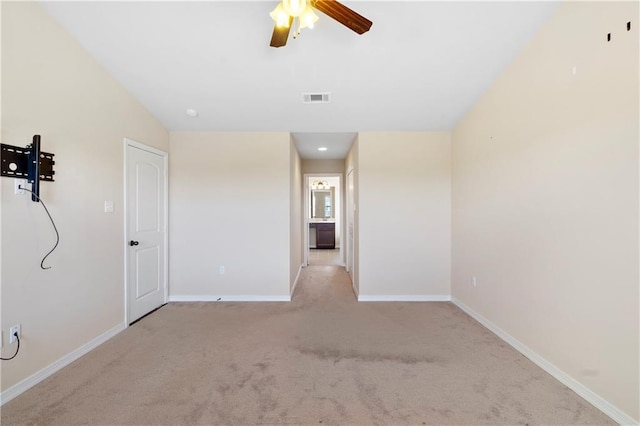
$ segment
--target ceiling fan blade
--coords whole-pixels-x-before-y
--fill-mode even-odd
[[[286,45],[287,41],[293,21],[293,17],[289,17],[289,25],[286,27],[275,25],[274,24],[274,28],[270,44],[271,47],[282,47]]]
[[[312,0],[311,5],[322,12],[359,34],[362,34],[368,31],[372,25],[372,21],[366,18],[335,0]]]

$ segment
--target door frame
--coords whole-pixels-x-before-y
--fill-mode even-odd
[[[340,212],[340,259],[343,264],[346,262],[344,256],[345,252],[343,249],[344,245],[345,227],[345,201],[346,197],[345,190],[345,181],[343,173],[305,173],[303,176],[303,207],[302,212],[303,216],[302,221],[304,227],[303,234],[303,263],[306,268],[309,264],[309,222],[311,197],[310,186],[312,178],[325,177],[339,177],[340,193],[341,198],[340,203],[341,207]]]
[[[129,147],[137,148],[163,157],[164,175],[164,207],[164,251],[163,255],[164,269],[164,303],[168,303],[168,200],[168,153],[158,149],[125,137],[124,140],[124,180],[124,192],[123,210],[124,220],[124,233],[123,237],[124,257],[124,321],[127,328],[129,325],[129,261],[127,241],[129,241],[128,195],[128,163],[129,159],[127,153]]]

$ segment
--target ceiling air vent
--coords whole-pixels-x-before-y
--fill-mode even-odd
[[[306,103],[329,103],[330,101],[330,93],[304,93],[302,94],[303,102]]]

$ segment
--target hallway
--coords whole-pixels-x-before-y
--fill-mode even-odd
[[[292,297],[292,304],[298,304],[311,309],[321,309],[340,307],[347,310],[351,304],[354,308],[357,303],[356,297],[353,291],[351,279],[343,266],[329,265],[320,266],[310,265],[303,269],[297,286]]]
[[[309,265],[322,266],[329,266],[331,265],[340,266],[344,265],[340,257],[340,248],[332,249],[314,249],[310,248],[308,260],[309,260]]]

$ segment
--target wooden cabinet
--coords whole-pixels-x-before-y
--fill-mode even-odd
[[[335,249],[335,223],[315,223],[316,233],[316,248],[321,249]]]

